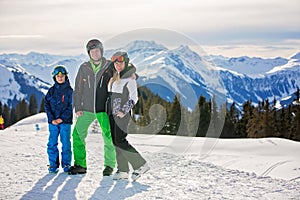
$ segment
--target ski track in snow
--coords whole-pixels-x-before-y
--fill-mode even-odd
[[[110,177],[102,177],[103,161],[103,142],[100,134],[89,134],[87,138],[87,151],[88,173],[84,175],[77,175],[73,176],[63,173],[61,168],[59,174],[47,174],[47,160],[46,147],[48,134],[46,123],[41,124],[41,131],[37,133],[33,131],[34,123],[30,125],[20,124],[12,127],[8,130],[0,132],[1,155],[0,178],[0,199],[41,199],[45,200],[50,199],[87,199],[91,200],[110,199],[114,200],[131,199],[173,199],[269,199],[300,199],[300,181],[299,177],[291,180],[278,179],[264,176],[269,174],[271,170],[285,162],[278,162],[268,168],[260,176],[254,173],[224,168],[202,160],[200,156],[192,153],[179,155],[174,153],[164,152],[155,152],[147,151],[147,144],[143,145],[136,145],[133,143],[147,160],[151,169],[139,179],[135,182],[127,181],[115,181]],[[234,159],[227,161],[234,162]]]

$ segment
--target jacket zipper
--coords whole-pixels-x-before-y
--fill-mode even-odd
[[[94,77],[94,104],[93,102],[94,108],[94,112],[96,115],[96,91],[97,87],[96,84],[97,74],[95,74]]]
[[[104,75],[102,75],[100,83],[100,88],[102,88],[102,86]]]

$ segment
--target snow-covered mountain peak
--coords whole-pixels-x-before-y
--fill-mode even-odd
[[[153,92],[158,94],[165,99],[172,100],[175,93],[182,94],[182,100],[186,100],[185,105],[189,105],[191,101],[188,97],[192,96],[185,91],[193,91],[198,97],[202,95],[209,99],[213,93],[226,94],[228,102],[234,102],[238,105],[242,105],[245,101],[250,100],[255,103],[264,99],[278,99],[290,95],[300,84],[300,74],[299,53],[288,59],[279,57],[270,59],[258,58],[253,58],[246,56],[233,58],[229,58],[222,56],[212,56],[202,55],[192,50],[189,46],[183,45],[170,49],[154,41],[137,40],[129,43],[116,49],[111,49],[105,50],[104,54],[106,58],[110,58],[113,53],[120,50],[127,51],[131,62],[135,65],[140,78],[138,81],[140,85],[147,85]],[[51,74],[54,66],[58,64],[63,64],[68,68],[71,85],[75,83],[75,77],[80,64],[88,60],[87,55],[71,56],[59,56],[32,52],[26,55],[16,54],[4,54],[0,55],[0,64],[13,74],[11,80],[14,80],[21,87],[14,87],[15,91],[7,89],[1,95],[2,104],[8,101],[3,101],[4,97],[8,100],[14,97],[7,94],[18,94],[21,90],[23,95],[28,94],[28,91],[40,91],[44,92],[53,82]],[[30,74],[38,78],[37,83],[42,80],[50,85],[42,87],[39,85],[25,80],[33,78]],[[5,79],[5,86],[9,82]]]
[[[299,63],[300,61],[300,52],[298,52],[298,53],[291,57],[291,59],[294,59],[298,61]]]
[[[292,59],[290,60],[284,65],[275,67],[269,71],[265,73],[268,74],[277,73],[277,72],[288,69],[289,68],[298,68],[298,72],[299,70],[300,65],[299,60]]]
[[[168,49],[164,46],[160,44],[158,44],[154,41],[140,40],[135,40],[137,41],[130,42],[130,43],[126,45],[124,49],[128,51],[128,52],[135,51],[150,51],[148,50],[155,51],[163,51]]]
[[[190,47],[186,45],[180,45],[178,48],[172,51],[171,52],[175,54],[179,54],[180,56],[193,62],[193,61],[197,60],[198,62],[203,60],[202,59],[197,53],[190,49]]]
[[[255,78],[263,77],[264,76],[271,70],[276,67],[281,66],[287,64],[289,60],[284,58],[278,57],[276,58],[266,59],[254,57],[253,58],[246,56],[228,58],[220,56],[213,56],[208,59],[219,67],[240,73]]]

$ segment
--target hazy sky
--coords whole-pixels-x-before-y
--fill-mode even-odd
[[[300,0],[189,0],[128,0],[124,1],[118,0],[84,0],[0,0],[0,53],[26,53],[33,51],[69,55],[77,55],[85,52],[84,45],[91,38],[99,38],[104,42],[117,35],[142,29],[166,30],[180,34],[190,38],[195,41],[209,54],[221,54],[227,56],[238,56],[243,55],[267,57],[288,57],[295,53],[300,51]]]

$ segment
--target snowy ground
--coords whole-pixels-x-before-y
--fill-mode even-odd
[[[255,139],[225,139],[193,138],[169,136],[145,135],[130,135],[129,140],[141,153],[148,160],[151,170],[136,182],[124,181],[113,181],[111,177],[102,178],[103,158],[103,142],[100,134],[89,134],[87,139],[88,163],[88,174],[82,175],[70,176],[60,172],[56,175],[47,173],[47,164],[46,146],[48,134],[45,114],[38,115],[25,119],[4,131],[0,131],[0,199],[81,199],[110,199],[114,200],[125,199],[208,199],[300,199],[300,143],[277,138]],[[35,124],[39,124],[40,131],[35,131]]]

